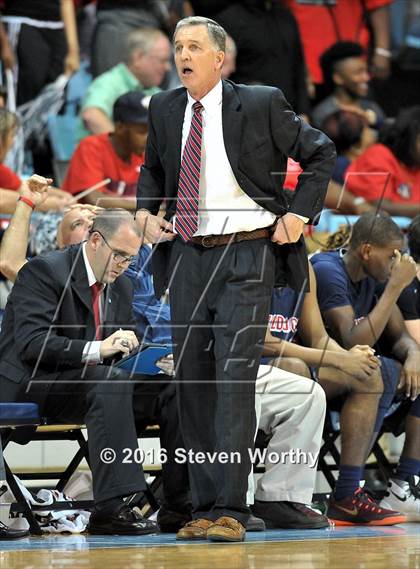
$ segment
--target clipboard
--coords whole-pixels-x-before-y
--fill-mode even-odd
[[[173,348],[172,344],[142,344],[115,364],[115,367],[123,369],[132,373],[136,373],[150,375],[156,375],[163,372],[160,368],[156,366],[156,362],[163,357],[173,352]]]

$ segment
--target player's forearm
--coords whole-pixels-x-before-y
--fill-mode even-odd
[[[312,343],[311,347],[320,350],[324,350],[328,349],[329,352],[347,353],[347,351],[334,340],[334,339],[327,335],[320,338],[313,343]]]
[[[396,359],[403,363],[409,356],[417,353],[420,349],[419,345],[408,333],[404,333],[395,343],[392,348],[392,352]]]
[[[351,329],[346,333],[342,333],[342,342],[345,348],[349,349],[355,345],[368,345],[372,347],[378,340],[382,334],[389,320],[402,289],[389,281],[384,291],[374,309],[364,318],[357,323],[354,323]]]
[[[340,367],[341,357],[340,352],[328,349],[324,345],[323,349],[313,348],[309,348],[273,337],[270,339],[265,341],[263,353],[264,356],[275,358],[280,357],[297,358],[301,360],[309,366],[313,366],[317,367],[321,365],[336,367]],[[341,353],[343,350],[337,345]]]
[[[407,329],[409,333],[419,345],[420,347],[420,319],[415,319],[417,320],[406,320],[405,323]]]

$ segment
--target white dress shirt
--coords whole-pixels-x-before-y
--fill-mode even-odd
[[[82,357],[82,363],[94,364],[101,363],[103,361],[100,354],[100,350],[101,340],[94,340],[96,341],[87,342],[83,350]],[[82,246],[83,259],[84,261],[87,274],[89,287],[95,284],[97,280],[95,276],[86,253],[86,242]],[[100,317],[102,322],[103,304],[103,293],[106,285],[103,285],[103,289],[100,298],[99,307]]]
[[[231,168],[226,151],[223,135],[222,112],[222,82],[220,82],[207,94],[199,101],[203,106],[202,117],[203,121],[201,167],[200,173],[199,200],[199,222],[197,231],[194,235],[228,234],[241,231],[249,231],[270,226],[275,222],[276,215],[260,206],[241,189]],[[188,100],[184,116],[182,135],[182,153],[183,153],[190,129],[193,112],[193,106],[196,101],[187,93]],[[305,221],[309,219],[298,216]]]

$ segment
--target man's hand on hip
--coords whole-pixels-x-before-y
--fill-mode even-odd
[[[302,234],[305,223],[299,218],[295,215],[289,212],[278,220],[276,227],[271,239],[274,242],[280,245],[288,243],[293,243],[297,242]]]
[[[174,239],[176,235],[173,231],[173,227],[171,223],[160,217],[153,215],[146,210],[139,210],[136,215],[136,222],[144,237],[144,243],[148,244],[153,243],[157,243],[163,241],[169,241]]]

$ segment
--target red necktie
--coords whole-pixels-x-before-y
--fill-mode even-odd
[[[199,189],[201,160],[202,128],[202,112],[204,108],[200,102],[196,102],[193,106],[193,113],[190,130],[184,149],[181,163],[178,188],[176,215],[176,230],[184,241],[188,241],[197,230],[198,224]]]
[[[94,316],[95,324],[95,340],[102,340],[102,334],[100,312],[100,299],[103,288],[102,283],[96,282],[91,286],[92,296],[92,300]]]

